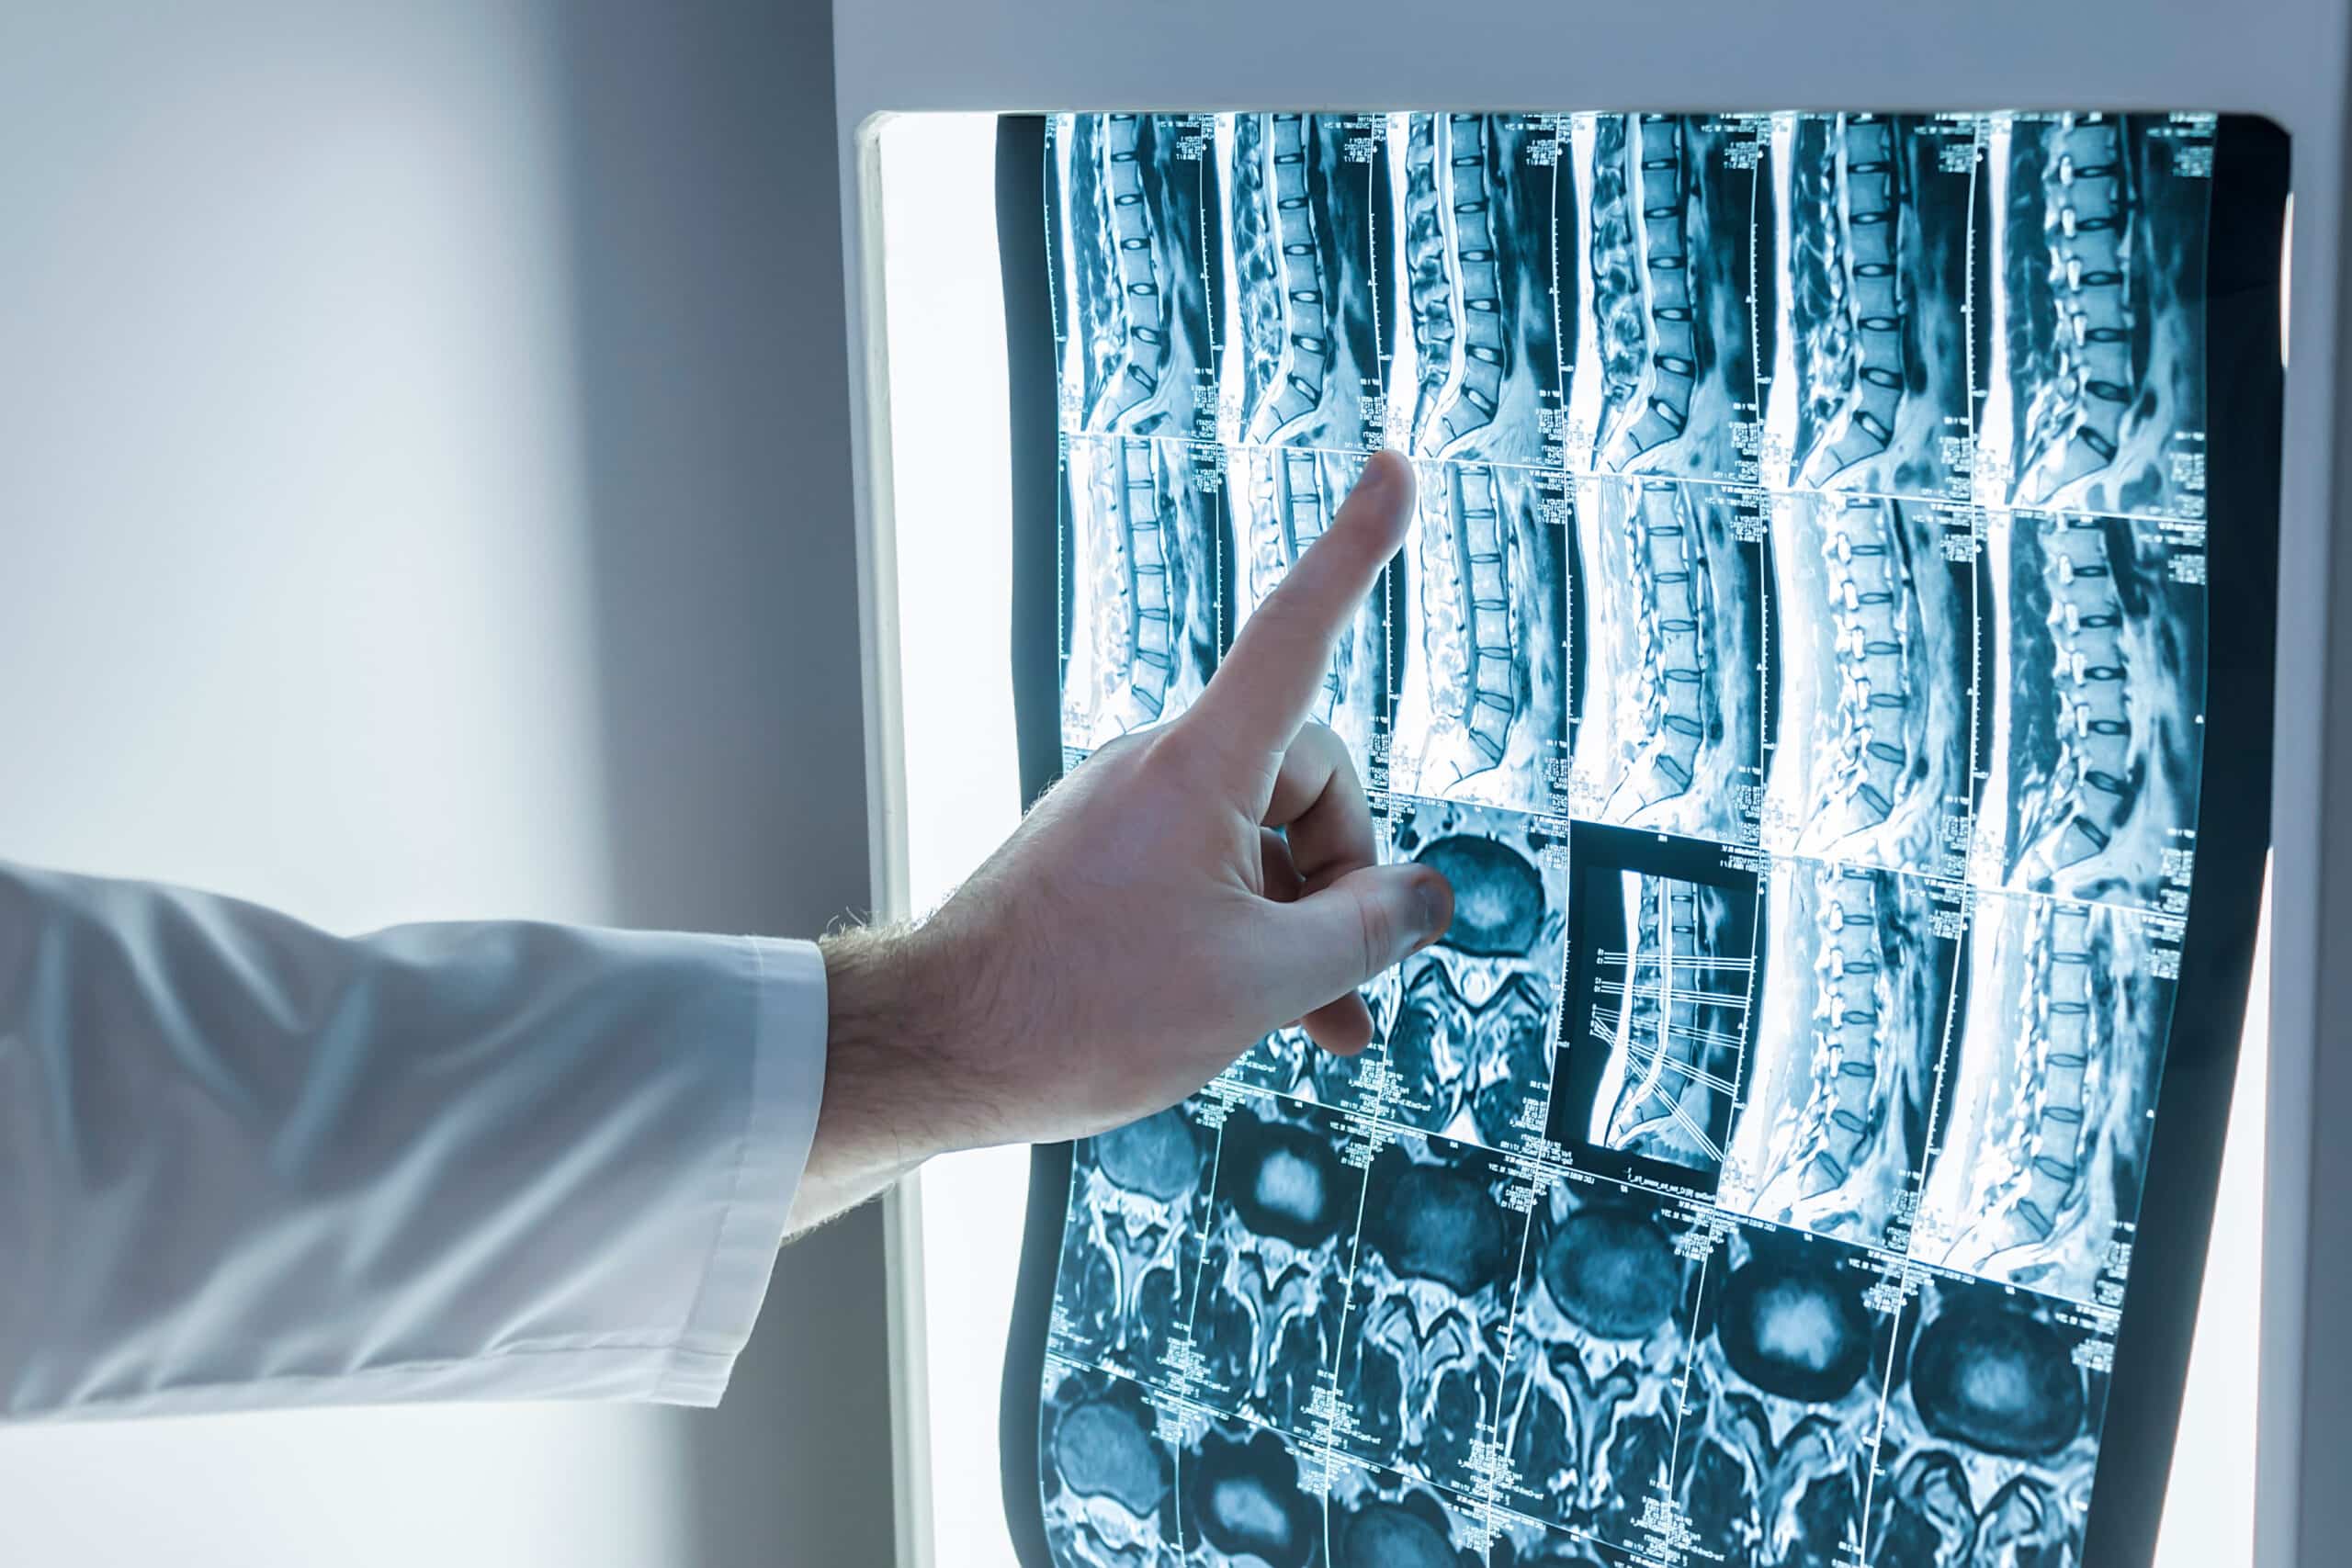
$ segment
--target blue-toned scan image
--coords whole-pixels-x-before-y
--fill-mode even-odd
[[[1403,450],[1419,486],[1408,539],[1334,649],[1312,716],[1341,736],[1370,801],[1381,858],[1435,865],[1456,891],[1453,929],[1366,987],[1373,1043],[1346,1059],[1278,1029],[1183,1104],[1078,1144],[1054,1265],[1036,1454],[1047,1550],[1058,1568],[2083,1568],[2110,1411],[2168,1049],[2196,976],[2183,951],[2206,877],[2220,568],[2241,537],[2208,497],[2230,410],[2211,396],[2219,119],[2190,114],[1411,113],[1059,114],[1045,120],[1046,256],[1058,394],[1060,739],[1068,760],[1183,711],[1243,624],[1329,527],[1371,451]]]

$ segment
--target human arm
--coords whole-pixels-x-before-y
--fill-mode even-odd
[[[793,1220],[798,1229],[860,1200],[927,1156],[965,1147],[1082,1136],[1166,1107],[1200,1088],[1263,1033],[1296,1020],[1331,1051],[1360,1052],[1372,1028],[1356,987],[1442,932],[1452,915],[1452,891],[1432,869],[1374,863],[1371,811],[1344,747],[1329,728],[1307,721],[1338,637],[1401,540],[1412,510],[1412,470],[1392,453],[1375,457],[1329,528],[1246,624],[1207,690],[1183,716],[1098,750],[1038,805],[1017,832],[932,917],[913,928],[846,933],[825,943],[829,1016],[826,1099]]]
[[[174,888],[0,866],[0,1418],[157,1415],[257,1406],[444,1398],[602,1397],[714,1404],[759,1306],[813,1125],[822,1064],[822,975],[812,945],[500,921],[413,925],[347,939],[241,901]]]

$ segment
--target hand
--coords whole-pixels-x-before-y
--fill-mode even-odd
[[[1443,932],[1452,917],[1453,892],[1440,874],[1420,865],[1375,865],[1372,815],[1340,739],[1307,717],[1340,636],[1404,535],[1413,509],[1413,472],[1399,456],[1375,455],[1330,526],[1245,625],[1214,680],[1181,717],[1102,748],[1032,811],[1019,830],[929,919],[912,931],[854,932],[826,943],[831,1025],[825,1100],[796,1219],[807,1223],[859,1200],[931,1154],[998,1143],[1055,1141],[1090,1134],[1164,1108],[1194,1092],[1264,1033],[1296,1021],[1325,1049],[1350,1055],[1369,1043],[1372,1021],[1356,988]]]

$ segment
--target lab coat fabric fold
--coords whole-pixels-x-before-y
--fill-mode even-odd
[[[716,1404],[763,1296],[813,1135],[824,1074],[825,982],[817,949],[804,942],[499,922],[412,924],[350,940],[233,899],[151,885],[50,874],[0,863],[0,1419],[130,1416],[335,1403],[581,1397]]]

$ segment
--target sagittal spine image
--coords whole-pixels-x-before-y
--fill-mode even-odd
[[[1169,1568],[1180,1561],[1176,1486],[1181,1452],[1158,1433],[1158,1416],[1146,1388],[1133,1382],[1049,1358],[1044,1380],[1040,1429],[1041,1488],[1046,1539],[1057,1562],[1099,1568]]]
[[[1379,445],[1384,422],[1385,332],[1376,271],[1379,257],[1395,254],[1385,182],[1385,117],[1277,114],[1219,116],[1216,143],[1222,203],[1224,312],[1219,437],[1228,445],[1316,446],[1365,451]]]
[[[1984,126],[1979,116],[1784,115],[1773,118],[1770,149],[1779,255],[1777,355],[1769,405],[1764,483],[1811,491],[1831,490],[1906,500],[1966,502],[1973,493],[1970,389],[1969,260]]]
[[[1571,833],[1570,969],[1562,1012],[1564,1067],[1555,1087],[1550,1121],[1554,1138],[1599,1156],[1710,1193],[1716,1185],[1741,1093],[1754,1031],[1765,888],[1753,870],[1727,861],[1718,846],[1577,824]]]
[[[1561,335],[1559,197],[1566,181],[1560,126],[1549,118],[1508,115],[1419,114],[1392,117],[1389,129],[1390,185],[1401,206],[1398,321],[1407,321],[1389,384],[1412,389],[1409,400],[1391,394],[1389,432],[1396,446],[1425,457],[1527,466],[1560,463],[1567,377]]]
[[[1404,549],[1400,614],[1405,632],[1389,779],[1399,793],[1464,801],[1532,813],[1550,809],[1555,791],[1552,775],[1566,755],[1568,705],[1568,539],[1559,518],[1566,506],[1560,487],[1535,470],[1456,464],[1419,465],[1418,515]]]
[[[1778,665],[1776,731],[1765,790],[1763,843],[1773,851],[1955,878],[1965,874],[1973,784],[1970,777],[1979,711],[1973,698],[1977,657],[1979,514],[1966,505],[1887,499],[1858,492],[1773,497],[1770,533]]]
[[[1957,888],[1892,872],[1787,859],[1770,868],[1766,969],[1745,1104],[1732,1138],[1717,1201],[1724,1208],[1827,1236],[1901,1249],[1926,1165],[1928,1128],[1957,974],[1962,903]]]
[[[1226,488],[1239,561],[1238,614],[1245,618],[1273,589],[1326,529],[1363,468],[1364,455],[1289,447],[1238,449],[1228,455]],[[1374,591],[1337,646],[1312,717],[1332,728],[1345,741],[1360,779],[1371,780],[1386,728],[1389,681],[1387,596],[1385,588]]]
[[[1063,738],[1066,745],[1086,751],[1174,716],[1204,690],[1217,658],[1218,493],[1213,450],[1138,437],[1069,437],[1064,444],[1064,534],[1070,570],[1065,628]]]
[[[1995,231],[1986,303],[1995,327],[1980,432],[1978,499],[1987,504],[2075,509],[2111,514],[2199,519],[2204,515],[2205,417],[2204,269],[2214,126],[2211,116],[1996,115],[1989,119],[1987,164]]]
[[[1065,427],[1075,432],[1215,438],[1216,366],[1211,350],[1215,283],[1204,235],[1214,179],[1208,165],[1209,123],[1204,117],[1110,114],[1057,116],[1048,124],[1053,171],[1051,231],[1058,243],[1057,299],[1065,302],[1061,365]]]
[[[1763,670],[1764,523],[1752,494],[1723,487],[1645,479],[1582,480],[1576,494],[1585,660],[1569,807],[1575,817],[1735,842],[1753,840],[1762,786],[1765,690]]]
[[[1966,1020],[1944,1074],[1950,1110],[1939,1127],[1910,1250],[1920,1260],[2076,1301],[2095,1302],[2102,1278],[2122,1276],[2140,1199],[2149,1128],[2169,1027],[2180,927],[2170,918],[2049,899],[1976,894],[1968,930]]]
[[[2185,894],[2187,854],[2193,842],[2201,755],[2205,626],[2202,528],[2067,514],[1996,513],[1987,528],[1988,617],[1995,634],[1987,783],[1976,818],[1973,879],[1982,885],[2155,908],[2173,908]]]
[[[1374,1151],[1367,1172],[1363,1214],[1349,1282],[1347,1315],[1335,1365],[1335,1398],[1327,1437],[1332,1447],[1383,1467],[1406,1470],[1464,1492],[1474,1491],[1484,1480],[1480,1446],[1496,1429],[1515,1273],[1527,1222],[1506,1196],[1520,1179],[1510,1163],[1488,1150],[1442,1139],[1398,1135]]]
[[[1941,1568],[1962,1563],[2080,1563],[2111,1351],[2111,1331],[2100,1315],[1971,1280],[1915,1269],[1888,1392],[1863,1561],[1871,1568]]]
[[[1756,312],[1749,275],[1759,215],[1770,193],[1758,191],[1758,158],[1769,141],[1769,122],[1756,118],[1661,115],[1574,116],[1571,143],[1579,203],[1577,254],[1582,259],[1566,458],[1572,470],[1607,473],[1640,471],[1718,481],[1753,481],[1762,412],[1757,405],[1758,347],[1770,325]]]

